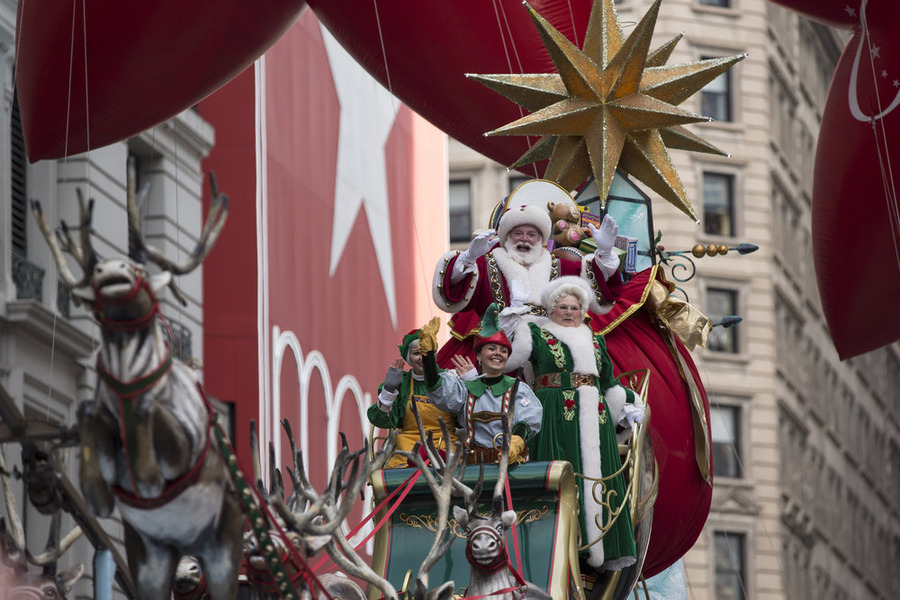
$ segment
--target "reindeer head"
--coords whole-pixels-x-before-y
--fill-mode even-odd
[[[0,563],[8,568],[4,573],[0,568],[0,587],[5,593],[4,598],[11,600],[64,600],[84,571],[84,567],[81,563],[61,572],[56,572],[55,563],[44,565],[42,572],[33,572],[29,570],[29,564],[40,564],[38,560],[30,555],[15,538],[12,531],[8,530],[4,519],[0,518]]]
[[[500,503],[495,500],[492,514],[488,516],[482,516],[473,510],[468,510],[458,506],[453,507],[454,516],[459,526],[467,535],[466,556],[471,566],[484,571],[492,571],[507,565],[508,557],[505,541],[506,531],[514,524],[516,517],[515,511],[502,511],[502,497]]]
[[[180,558],[178,563],[173,581],[173,597],[179,600],[203,600],[208,592],[206,584],[198,559],[192,555],[187,555]]]
[[[77,190],[79,205],[79,243],[75,241],[67,224],[63,221],[53,236],[38,201],[32,200],[31,205],[37,224],[49,245],[63,283],[70,291],[76,304],[84,302],[98,314],[98,319],[107,319],[114,322],[135,318],[132,313],[139,313],[138,318],[149,313],[139,311],[149,303],[155,304],[155,295],[168,285],[182,305],[188,303],[172,280],[172,276],[190,273],[203,261],[213,246],[224,225],[227,216],[229,199],[218,191],[215,176],[210,174],[212,202],[208,216],[194,249],[182,263],[176,263],[164,256],[159,250],[144,241],[141,223],[141,204],[149,193],[149,184],[145,184],[138,195],[136,191],[136,170],[134,162],[131,158],[128,163],[127,204],[130,258],[101,259],[95,252],[91,244],[93,199],[85,203],[81,190]],[[77,278],[70,269],[64,254],[72,255],[83,274]],[[148,277],[144,266],[152,262],[162,269],[160,274]]]

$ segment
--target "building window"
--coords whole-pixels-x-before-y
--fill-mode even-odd
[[[737,314],[738,291],[730,289],[710,287],[706,289],[706,313],[713,324],[720,322],[725,317]],[[717,352],[738,353],[738,340],[736,327],[727,328],[719,326],[712,328],[707,341],[707,349]]]
[[[730,0],[699,0],[700,5],[713,6],[727,8],[731,6]]]
[[[743,583],[744,577],[745,535],[740,533],[722,532],[714,532],[715,589],[715,600],[745,600],[746,596]]]
[[[732,121],[731,72],[729,69],[717,77],[701,89],[701,114],[719,121]],[[708,56],[703,56],[702,59],[715,58]]]
[[[11,234],[12,249],[22,257],[27,257],[27,219],[28,215],[27,196],[27,159],[19,109],[17,94],[14,94],[10,124],[10,154],[11,178],[12,230]]]
[[[708,234],[724,236],[734,236],[734,176],[728,174],[704,172],[703,177],[704,231]]]
[[[718,477],[741,478],[742,474],[739,447],[740,408],[733,406],[715,405],[710,407],[710,420],[712,444],[714,476]]]
[[[449,181],[449,207],[450,243],[469,242],[472,232],[471,205],[472,201],[471,182],[468,178]]]

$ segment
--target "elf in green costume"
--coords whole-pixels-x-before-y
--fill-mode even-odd
[[[452,360],[455,370],[463,374],[459,377],[450,371],[438,375],[432,341],[426,341],[424,332],[421,347],[423,352],[425,377],[427,393],[436,407],[457,414],[457,419],[467,431],[464,442],[468,463],[496,462],[499,457],[499,443],[497,437],[502,431],[502,419],[507,418],[510,405],[515,404],[510,445],[510,463],[527,460],[525,442],[540,430],[542,406],[528,385],[521,381],[513,394],[515,378],[504,375],[511,346],[507,337],[497,324],[498,304],[492,304],[486,312],[474,341],[475,356],[480,366],[479,374],[467,358],[456,356]]]
[[[436,408],[430,401],[427,395],[424,380],[422,354],[418,351],[420,330],[413,330],[404,336],[402,343],[398,346],[400,358],[395,358],[388,369],[384,382],[379,386],[377,402],[368,409],[367,416],[372,425],[386,429],[400,429],[396,441],[395,453],[386,464],[384,468],[400,468],[408,466],[407,459],[396,452],[401,451],[411,452],[416,442],[421,440],[413,412],[407,409],[411,402],[415,402],[426,432],[433,432],[436,445],[440,449],[446,449],[446,441],[442,439],[442,432],[438,419],[442,417],[450,433],[450,444],[456,444],[456,437],[454,433],[456,422],[453,414]],[[409,364],[411,370],[404,370],[404,364]]]

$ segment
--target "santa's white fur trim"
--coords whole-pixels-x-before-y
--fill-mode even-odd
[[[442,256],[438,262],[434,272],[432,289],[433,295],[433,300],[439,309],[449,313],[453,313],[461,311],[465,309],[473,297],[475,289],[477,289],[480,274],[477,269],[471,274],[470,286],[466,291],[464,298],[458,302],[449,302],[446,297],[443,290],[444,280],[444,273],[447,269],[451,268],[450,263],[459,253],[458,251],[451,251]]]
[[[528,363],[533,347],[532,335],[528,323],[532,322],[538,323],[547,318],[541,317],[534,317],[524,316],[516,327],[512,339],[512,349],[507,364],[507,370],[516,370]]]
[[[545,244],[549,238],[551,229],[551,222],[547,209],[533,205],[519,205],[511,207],[500,217],[497,234],[502,244],[510,232],[516,227],[520,225],[532,225],[540,231]]]
[[[605,314],[610,311],[614,304],[615,303],[607,299],[607,303],[601,304],[597,301],[597,296],[594,290],[592,288],[591,301],[589,307],[590,311],[596,314]],[[593,269],[593,254],[590,254],[582,261],[580,275],[583,278],[588,278],[589,271]]]
[[[550,279],[552,260],[550,253],[544,250],[542,256],[533,264],[527,267],[518,262],[503,248],[495,248],[491,253],[496,262],[499,269],[508,283],[514,279],[518,279],[522,282],[524,290],[528,295],[527,303],[539,305],[541,291]]]

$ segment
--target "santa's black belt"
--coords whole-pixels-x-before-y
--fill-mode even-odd
[[[583,386],[595,386],[597,381],[597,376],[590,374],[563,372],[559,373],[551,373],[538,376],[535,382],[535,389],[548,388],[575,388]]]

